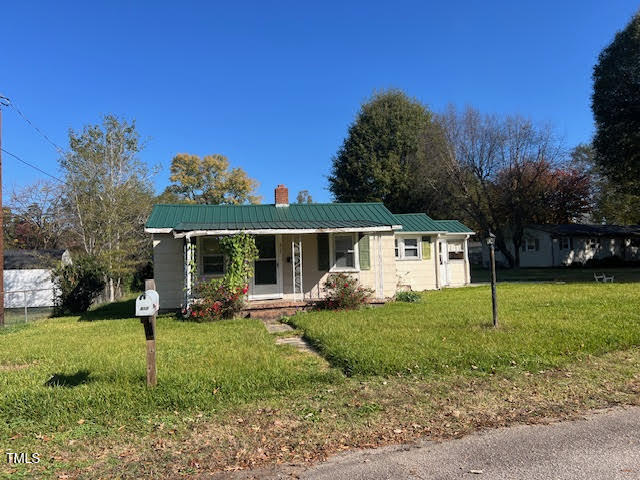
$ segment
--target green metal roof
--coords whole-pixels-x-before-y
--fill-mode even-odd
[[[411,214],[394,214],[399,224],[403,226],[402,230],[398,233],[435,232],[458,233],[473,233],[470,229],[457,220],[434,220],[424,213],[413,213]]]
[[[202,230],[248,230],[271,229],[308,229],[392,226],[399,225],[395,216],[381,203],[327,203],[325,204],[292,204],[282,207],[277,207],[273,204],[259,205],[155,205],[146,224],[146,228],[169,228],[179,231]]]
[[[470,234],[474,233],[472,230],[457,220],[434,220],[435,223],[448,233],[465,233]]]
[[[407,233],[420,232],[443,232],[447,231],[444,229],[428,216],[423,213],[410,214],[394,214],[399,224],[403,227],[400,233],[409,232]]]

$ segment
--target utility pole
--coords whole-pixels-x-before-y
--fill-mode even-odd
[[[3,327],[5,323],[4,318],[4,299],[5,295],[4,288],[4,225],[2,198],[2,152],[1,148],[2,144],[1,140],[2,136],[2,107],[7,105],[8,99],[5,97],[0,95],[0,327]]]

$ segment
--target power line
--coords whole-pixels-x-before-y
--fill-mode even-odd
[[[13,101],[5,97],[2,97],[8,101],[10,107],[14,109],[21,118],[26,122],[43,138],[51,145],[54,147],[59,154],[64,155],[64,150],[57,144],[52,140],[34,124],[32,123]]]
[[[3,148],[1,148],[2,152],[12,157],[26,165],[55,180],[63,184],[66,184],[66,182],[55,176],[43,170],[35,165],[28,162],[23,159],[17,155],[10,152]]]

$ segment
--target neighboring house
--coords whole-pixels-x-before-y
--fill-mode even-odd
[[[393,297],[398,289],[424,290],[469,283],[469,270],[465,240],[473,233],[457,221],[434,221],[424,214],[394,215],[380,203],[288,204],[288,189],[281,185],[275,190],[276,204],[256,205],[155,205],[144,230],[153,235],[154,275],[162,309],[173,309],[188,304],[191,298],[194,282],[224,275],[225,262],[218,245],[218,237],[243,232],[256,235],[256,243],[260,252],[249,288],[249,301],[272,299],[297,300],[313,300],[323,297],[323,285],[331,272],[346,272],[356,277],[362,285],[372,289],[378,299]],[[194,261],[197,266],[196,279],[189,268]]]
[[[69,251],[60,249],[36,250],[9,250],[4,251],[4,280],[5,308],[21,308],[25,306],[32,307],[50,307],[54,305],[53,288],[51,269],[61,262],[66,263],[72,263]]]
[[[577,263],[581,264],[594,259],[602,259],[615,256],[627,261],[640,261],[640,226],[629,226],[586,224],[561,224],[557,225],[530,225],[525,228],[523,242],[520,252],[520,267],[542,267],[567,266]],[[496,250],[496,262],[506,266],[507,262],[503,254]],[[488,250],[485,244],[483,248],[483,264],[488,266]]]

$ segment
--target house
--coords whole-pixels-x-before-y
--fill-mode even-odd
[[[71,263],[70,253],[64,249],[28,250],[9,249],[4,251],[4,278],[5,308],[42,307],[50,307],[54,305],[53,287],[51,269],[61,262],[66,263]]]
[[[224,275],[224,259],[219,248],[218,237],[243,232],[255,235],[259,256],[255,263],[255,273],[249,284],[248,301],[280,299],[294,301],[316,300],[323,297],[323,285],[331,272],[346,272],[356,277],[362,285],[372,289],[378,299],[391,298],[400,289],[424,290],[468,284],[470,280],[467,250],[467,238],[474,233],[458,221],[436,221],[424,214],[394,215],[380,203],[289,204],[287,187],[280,185],[275,189],[275,203],[260,205],[155,205],[144,230],[153,236],[154,277],[162,309],[174,309],[189,304],[195,282]],[[194,262],[196,266],[196,272],[190,267]]]
[[[520,267],[543,267],[566,266],[574,264],[583,264],[591,260],[597,260],[612,257],[617,257],[625,261],[640,261],[640,226],[630,226],[587,224],[551,224],[546,225],[530,225],[525,227],[523,241],[520,251]],[[500,252],[496,250],[496,263],[507,264],[505,257]],[[483,248],[483,264],[488,266],[488,250],[485,244]]]

